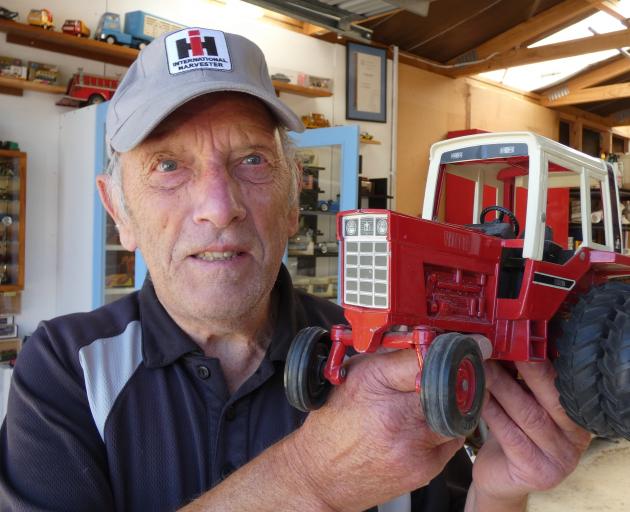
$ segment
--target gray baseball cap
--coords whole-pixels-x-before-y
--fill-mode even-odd
[[[249,94],[263,101],[283,126],[291,130],[300,132],[304,130],[304,126],[296,114],[277,98],[271,81],[263,53],[257,45],[242,36],[204,28],[187,28],[165,34],[157,38],[142,50],[123,78],[108,106],[106,125],[107,146],[118,152],[129,151],[142,142],[161,121],[183,104],[201,95],[221,91],[231,91]]]

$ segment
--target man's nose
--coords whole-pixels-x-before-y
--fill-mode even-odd
[[[226,169],[214,169],[202,174],[198,179],[195,189],[194,206],[194,221],[200,223],[210,221],[217,229],[226,228],[231,222],[242,220],[246,214],[246,210],[239,185]]]

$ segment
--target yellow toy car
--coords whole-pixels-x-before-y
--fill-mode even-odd
[[[46,29],[54,29],[53,18],[53,14],[47,9],[32,9],[29,13],[27,19],[28,24]]]

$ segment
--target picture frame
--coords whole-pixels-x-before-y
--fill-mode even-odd
[[[350,42],[347,45],[346,74],[346,119],[353,120],[377,122],[386,123],[387,73],[387,49],[374,47]]]
[[[0,326],[0,339],[13,338],[17,337],[17,333],[18,333],[16,324],[8,324]]]

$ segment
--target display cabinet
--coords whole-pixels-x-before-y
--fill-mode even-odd
[[[138,252],[128,252],[120,245],[115,227],[101,204],[94,178],[106,169],[108,160],[105,144],[105,122],[107,102],[64,113],[61,117],[59,147],[59,229],[57,289],[57,314],[90,310],[112,301],[139,288],[146,274],[146,268]],[[91,276],[87,279],[77,279],[76,275]]]
[[[25,214],[27,153],[16,151],[0,150],[0,292],[13,292],[23,290],[25,271],[24,266],[25,256],[24,252],[25,244]]]
[[[338,243],[336,239],[336,213],[341,210],[354,209],[358,207],[358,160],[359,128],[356,124],[331,128],[312,129],[299,134],[291,134],[298,149],[297,155],[303,169],[302,189],[300,195],[300,212],[298,232],[289,240],[285,262],[291,274],[294,286],[314,295],[338,301],[338,279],[340,270],[338,256]]]

